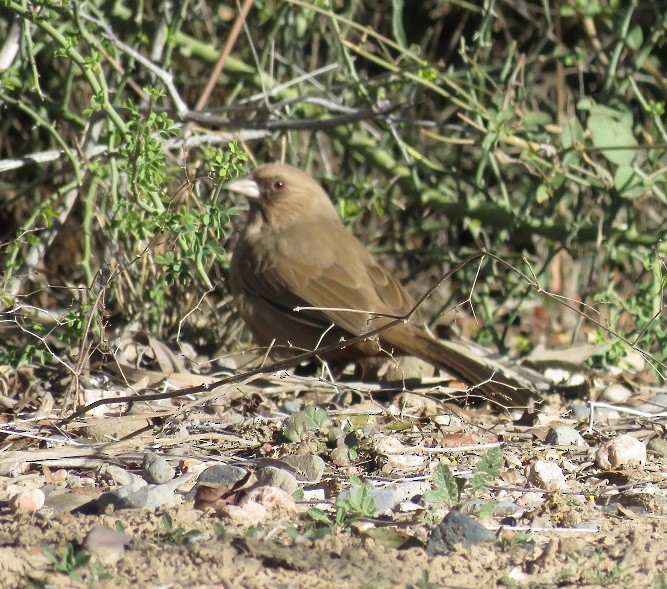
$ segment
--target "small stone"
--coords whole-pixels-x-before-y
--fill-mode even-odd
[[[148,451],[144,453],[142,464],[142,474],[145,480],[151,484],[163,484],[172,480],[176,474],[175,468],[169,464],[167,460],[154,452]]]
[[[350,466],[351,462],[349,455],[349,450],[346,446],[342,446],[336,448],[331,451],[330,456],[333,463],[337,466],[341,467]]]
[[[98,509],[102,511],[111,505],[114,509],[137,508],[141,508],[153,510],[163,506],[173,506],[178,502],[175,493],[176,488],[192,477],[189,475],[183,475],[167,483],[159,485],[152,485],[144,484],[138,488],[135,484],[125,487],[121,487],[110,492],[104,493],[97,501]]]
[[[590,419],[590,409],[588,405],[580,401],[575,401],[570,406],[570,410],[574,418],[578,421],[586,421]]]
[[[232,485],[241,480],[247,476],[247,471],[239,466],[231,465],[215,465],[206,469],[200,473],[195,483],[202,483],[202,482],[228,485]]]
[[[43,507],[46,499],[45,493],[41,489],[35,488],[20,491],[11,497],[9,501],[9,508],[13,511],[35,512]]]
[[[365,492],[369,498],[373,499],[375,507],[376,513],[380,514],[389,513],[402,497],[399,494],[396,485],[393,484],[382,488],[367,487]],[[337,501],[347,501],[356,499],[356,495],[362,492],[353,487],[339,493]]]
[[[587,446],[586,442],[579,432],[575,429],[569,426],[559,426],[549,430],[546,436],[545,441],[547,444],[557,446]]]
[[[283,410],[289,415],[297,413],[303,409],[303,403],[296,401],[292,400],[288,400],[283,403]]]
[[[46,499],[45,505],[53,510],[54,513],[59,514],[71,512],[93,501],[92,497],[86,495],[74,493],[64,493],[54,494],[56,493],[48,495]]]
[[[254,502],[260,504],[268,510],[278,510],[293,513],[297,513],[296,504],[290,493],[278,487],[265,486],[261,486],[255,488],[248,492],[247,496],[242,499],[239,504],[242,508],[246,502]]]
[[[119,532],[110,528],[102,526],[96,526],[89,531],[84,541],[84,545],[87,550],[92,553],[97,553],[104,550],[110,550],[122,552],[128,547],[133,538],[127,534]]]
[[[297,479],[305,482],[316,483],[320,481],[324,472],[325,464],[322,458],[316,455],[292,455],[283,457],[283,461],[296,470]]]
[[[441,523],[434,529],[427,543],[426,548],[427,553],[431,556],[438,553],[444,553],[453,549],[455,545],[460,544],[467,548],[482,542],[491,542],[495,540],[495,534],[488,530],[474,519],[456,510],[451,510],[445,517]]]
[[[660,456],[667,457],[667,440],[659,437],[655,437],[650,440],[647,445],[647,449],[659,455]]]
[[[651,398],[634,408],[647,413],[658,413],[667,410],[667,393],[658,393]]]
[[[626,402],[632,395],[632,392],[626,387],[618,383],[614,383],[604,389],[600,395],[600,400],[612,403],[618,404]]]
[[[603,444],[596,453],[596,462],[599,467],[605,469],[615,469],[639,466],[645,464],[647,459],[646,448],[643,443],[628,434],[623,434]]]
[[[152,422],[145,418],[126,416],[116,418],[106,417],[108,418],[99,419],[83,428],[84,435],[98,442],[109,442],[116,441],[129,436],[135,435],[140,431],[152,427]]]
[[[526,468],[525,476],[531,484],[547,491],[558,491],[563,490],[566,486],[566,479],[560,467],[554,462],[541,459],[538,459]]]
[[[298,487],[298,483],[296,477],[285,470],[271,466],[267,466],[256,470],[255,475],[260,486],[273,487],[279,488],[290,494],[294,492]]]
[[[385,373],[382,375],[380,380],[386,382],[399,382],[412,379],[421,380],[426,377],[434,376],[435,370],[432,364],[413,356],[399,356],[390,360],[387,364]]]
[[[97,476],[99,480],[110,481],[118,486],[126,486],[134,483],[137,481],[142,481],[143,479],[137,475],[133,474],[122,468],[115,465],[103,465],[97,472]]]
[[[256,525],[263,521],[268,516],[268,510],[262,505],[253,501],[247,501],[243,506],[237,505],[226,505],[221,511],[222,516],[234,523],[245,526]]]

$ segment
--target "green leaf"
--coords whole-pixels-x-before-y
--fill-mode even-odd
[[[602,149],[602,155],[611,162],[620,165],[630,165],[635,161],[637,141],[632,132],[632,115],[626,111],[617,110],[598,105],[592,109],[588,121],[588,128],[592,135],[594,146],[600,148],[617,148],[615,149]],[[630,149],[619,149],[626,146]]]
[[[406,36],[403,24],[403,12],[404,4],[403,0],[392,0],[392,32],[397,43],[402,47],[407,48],[407,43]]]
[[[626,43],[629,48],[635,50],[639,50],[643,42],[643,32],[641,26],[637,24],[630,28],[626,37]]]
[[[644,184],[642,178],[637,174],[632,166],[626,165],[620,165],[616,171],[614,178],[614,186],[621,196],[627,198],[631,198],[639,195],[644,190]]]
[[[362,534],[373,539],[375,542],[384,547],[392,549],[398,549],[404,545],[414,537],[404,532],[399,531],[393,528],[384,527],[382,528],[370,528],[363,531]]]
[[[424,500],[428,503],[433,503],[439,505],[445,504],[451,506],[457,503],[460,497],[459,488],[455,478],[449,466],[441,462],[435,468],[433,472],[433,488],[424,492]]]
[[[546,113],[538,111],[533,111],[525,114],[523,118],[523,126],[526,131],[537,131],[543,128],[551,122],[551,117]]]
[[[549,190],[544,184],[540,184],[536,191],[535,199],[538,204],[541,204],[547,201],[550,197]]]
[[[583,144],[584,140],[584,132],[580,122],[575,116],[566,122],[563,126],[561,137],[562,146],[566,149],[570,149],[577,144]]]

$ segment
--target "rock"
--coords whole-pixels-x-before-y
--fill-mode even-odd
[[[113,465],[103,465],[97,472],[97,476],[99,480],[110,481],[118,486],[125,486],[136,483],[143,480],[142,478],[120,467]]]
[[[390,511],[402,497],[400,496],[396,485],[393,484],[382,488],[366,487],[367,496],[373,500],[375,505],[376,514],[383,514]],[[363,492],[354,486],[339,493],[337,500],[338,502],[343,501],[355,500],[357,495]]]
[[[45,505],[53,510],[54,513],[58,514],[67,513],[78,509],[94,500],[92,497],[83,494],[73,493],[60,493],[58,494],[50,494],[46,499]]]
[[[296,401],[292,400],[288,400],[283,403],[282,407],[285,412],[290,415],[297,413],[303,409],[303,403]]]
[[[290,466],[295,469],[299,481],[312,483],[316,483],[320,481],[324,473],[325,465],[323,459],[316,455],[293,455],[283,457],[283,461]]]
[[[97,442],[108,442],[117,441],[128,436],[134,435],[141,430],[153,427],[151,421],[145,418],[126,416],[122,416],[117,418],[109,417],[101,418],[83,428],[84,435]]]
[[[285,470],[271,466],[267,466],[256,470],[255,475],[260,486],[273,487],[279,488],[290,494],[294,492],[298,487],[298,483],[296,477]]]
[[[98,526],[91,529],[86,536],[84,542],[84,546],[91,554],[95,556],[105,564],[112,564],[117,561],[120,556],[126,549],[132,541],[132,537],[127,534],[116,531],[106,527]]]
[[[399,382],[412,379],[421,380],[425,377],[430,377],[434,375],[435,369],[433,365],[413,356],[398,356],[389,361],[386,366],[386,370],[380,380],[386,382]]]
[[[431,556],[438,553],[444,553],[453,549],[455,545],[460,544],[467,548],[482,542],[491,542],[495,540],[495,534],[488,530],[474,519],[456,510],[451,510],[445,517],[441,523],[434,529],[427,543],[426,548],[427,553]]]
[[[667,440],[659,437],[655,437],[650,440],[647,445],[647,449],[659,455],[660,456],[667,457]]]
[[[138,487],[134,484],[119,488],[103,494],[97,501],[98,509],[102,511],[111,505],[114,509],[135,508],[143,508],[153,510],[163,506],[173,506],[178,502],[174,492],[178,486],[191,478],[191,475],[183,475],[167,483],[158,485],[145,484]]]
[[[201,482],[220,484],[232,485],[246,477],[248,473],[246,470],[238,466],[232,465],[214,465],[201,472],[197,478],[196,483],[203,483]]]
[[[559,426],[549,430],[546,436],[545,441],[547,444],[557,446],[587,446],[586,442],[579,432],[575,429],[569,426]]]
[[[153,484],[163,484],[172,480],[176,474],[175,468],[168,463],[166,459],[151,451],[144,452],[142,464],[142,475],[147,482]]]
[[[22,490],[12,496],[9,501],[9,508],[15,512],[21,511],[26,512],[34,512],[40,509],[44,506],[46,497],[44,492],[40,489],[36,488]]]
[[[268,486],[262,486],[251,489],[248,493],[239,503],[242,508],[246,503],[251,502],[260,504],[268,510],[279,510],[292,513],[296,513],[297,511],[295,502],[291,495],[281,488]]]
[[[193,488],[185,495],[186,500],[194,500],[198,487],[203,483],[217,485],[222,485],[230,487],[248,477],[248,471],[240,467],[233,465],[215,465],[206,469],[200,473]]]
[[[245,526],[256,525],[266,519],[268,511],[264,506],[256,502],[248,501],[242,506],[238,505],[228,505],[222,508],[221,515],[236,524]]]
[[[610,403],[618,404],[626,402],[632,395],[632,392],[626,387],[618,383],[614,383],[605,388],[600,395],[600,400]]]
[[[349,455],[349,450],[346,446],[342,446],[333,449],[330,454],[330,458],[335,465],[341,467],[350,466],[351,462]]]
[[[547,491],[558,491],[563,490],[566,486],[566,482],[565,477],[560,467],[554,462],[541,459],[538,459],[526,468],[525,476],[531,484]]]
[[[667,393],[658,393],[652,397],[652,398],[634,408],[647,413],[658,413],[667,410]]]
[[[590,409],[588,405],[580,401],[576,401],[570,405],[570,409],[574,417],[578,421],[586,421],[590,419]]]
[[[599,467],[605,469],[615,469],[639,466],[645,464],[647,458],[646,447],[639,440],[629,435],[623,434],[603,444],[596,453],[596,462]]]

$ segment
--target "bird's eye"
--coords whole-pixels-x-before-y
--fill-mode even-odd
[[[275,180],[272,185],[273,190],[277,192],[282,191],[285,187],[285,182],[281,180]]]

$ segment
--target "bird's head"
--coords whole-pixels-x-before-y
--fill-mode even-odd
[[[339,219],[338,214],[326,193],[318,182],[306,173],[289,165],[279,164],[269,164],[257,168],[252,175],[232,182],[226,188],[246,197],[250,204],[250,215],[255,217],[259,216],[263,222],[273,226],[284,226],[294,222],[327,218]]]

